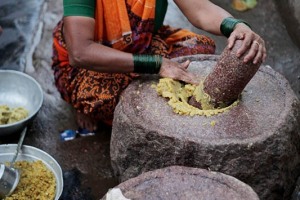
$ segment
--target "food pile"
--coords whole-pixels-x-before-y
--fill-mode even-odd
[[[5,198],[4,200],[52,200],[55,198],[56,190],[56,180],[54,175],[52,171],[47,168],[45,164],[42,161],[38,160],[36,161],[19,161],[15,162],[14,167],[20,171],[20,180],[14,192],[10,196]]]
[[[5,105],[0,105],[0,125],[3,125],[13,123],[21,120],[25,118],[29,115],[29,112],[24,108],[23,107],[11,108],[9,106]]]
[[[186,115],[195,116],[193,115],[207,116],[207,117],[219,114],[224,112],[230,109],[238,104],[239,100],[236,101],[230,105],[222,108],[216,108],[209,104],[209,97],[203,91],[203,86],[202,81],[198,86],[189,84],[184,84],[179,81],[174,80],[170,78],[160,78],[157,85],[153,84],[152,87],[156,90],[157,94],[167,99],[168,99],[168,105],[172,107],[174,112],[181,115]],[[189,104],[189,99],[193,96],[195,96],[197,100],[202,103],[201,109],[197,107],[193,106]]]

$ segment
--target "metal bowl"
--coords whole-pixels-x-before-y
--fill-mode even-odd
[[[63,189],[63,179],[62,170],[60,166],[54,158],[47,153],[35,147],[30,146],[26,145],[23,145],[19,154],[16,161],[32,161],[41,160],[47,167],[47,168],[53,172],[56,180],[56,191],[55,200],[59,199],[62,193]],[[7,144],[3,145],[0,145],[0,163],[3,163],[10,162],[14,155],[17,147],[17,144]]]
[[[18,107],[22,107],[28,110],[29,114],[26,118],[17,122],[9,124],[0,125],[0,136],[5,135],[16,133],[21,131],[26,125],[32,121],[37,114],[41,107],[43,102],[43,92],[40,85],[35,79],[28,75],[24,73],[18,71],[10,70],[0,70],[0,105],[6,105],[11,108]]]

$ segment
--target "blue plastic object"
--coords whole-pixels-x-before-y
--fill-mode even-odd
[[[86,129],[80,128],[79,127],[76,131],[72,130],[69,129],[62,132],[60,136],[61,141],[67,141],[72,140],[79,136],[84,137],[88,136],[92,136],[96,134],[95,133],[90,131]]]
[[[75,139],[77,134],[76,131],[72,130],[66,130],[62,132],[61,135],[60,139],[63,141],[67,141]]]

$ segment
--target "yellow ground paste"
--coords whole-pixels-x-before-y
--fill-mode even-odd
[[[0,125],[8,124],[16,122],[21,120],[27,117],[28,115],[29,114],[27,110],[21,107],[14,108],[10,108],[6,105],[0,105]]]
[[[238,103],[238,100],[229,106],[222,108],[214,108],[209,102],[209,96],[203,92],[203,85],[201,82],[198,86],[189,84],[183,84],[178,81],[168,78],[161,78],[158,84],[153,86],[156,90],[159,95],[169,99],[168,103],[173,109],[175,113],[182,115],[188,115],[192,116],[197,115],[206,116],[210,116],[227,111]],[[188,101],[191,96],[195,96],[196,100],[201,103],[202,109],[197,108],[188,104]]]
[[[4,198],[4,200],[54,200],[56,193],[56,179],[54,173],[49,169],[47,167],[41,160],[32,161],[28,161],[22,160],[24,161],[17,161],[14,163],[14,167],[19,170],[21,175],[20,180],[14,192],[8,197]]]

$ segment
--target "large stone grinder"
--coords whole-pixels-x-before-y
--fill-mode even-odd
[[[300,102],[285,78],[270,67],[259,63],[243,82],[244,86],[237,89],[233,98],[240,97],[239,103],[227,111],[210,117],[181,115],[174,113],[171,107],[167,104],[168,100],[159,96],[152,86],[158,82],[159,77],[153,76],[144,76],[130,84],[121,97],[115,111],[111,139],[111,154],[112,166],[116,175],[120,176],[120,180],[124,181],[137,176],[144,172],[175,165],[179,165],[207,169],[220,172],[234,177],[251,186],[261,199],[289,199],[300,171]],[[215,55],[195,55],[173,59],[179,62],[183,62],[188,59],[192,61],[189,69],[195,73],[200,79],[204,80],[213,73],[216,65],[223,57]]]

